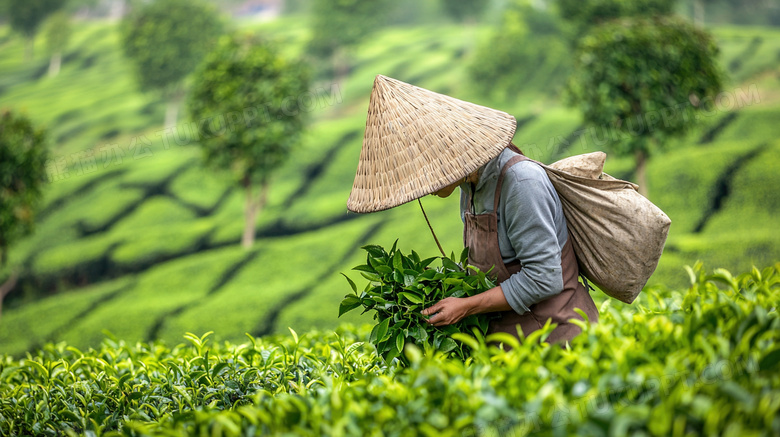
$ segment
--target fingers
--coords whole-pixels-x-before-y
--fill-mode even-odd
[[[441,310],[439,305],[437,304],[422,311],[421,313],[425,316],[429,316],[426,321],[429,324],[436,326],[440,326],[443,322],[443,314]]]
[[[440,311],[441,307],[441,302],[443,301],[440,301],[435,304],[421,311],[421,314],[428,316],[429,315],[434,314]]]
[[[426,321],[433,326],[441,326],[451,324],[446,320],[444,308],[441,304],[430,308],[428,314],[431,314]]]
[[[457,298],[449,297],[441,300],[432,306],[421,311],[421,315],[428,316],[427,322],[436,327],[445,326],[459,321],[462,317],[458,316],[457,305]]]
[[[450,323],[445,320],[444,321],[444,317],[437,317],[437,321],[432,321],[429,319],[428,323],[435,327],[439,327],[449,325]],[[438,313],[434,316],[437,316],[441,313]]]

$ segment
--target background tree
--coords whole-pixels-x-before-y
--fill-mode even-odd
[[[62,57],[62,53],[67,47],[72,31],[70,21],[70,17],[66,12],[60,11],[51,15],[47,20],[44,31],[45,38],[48,52],[51,57],[50,64],[48,72],[50,76],[55,76],[60,72]]]
[[[505,100],[512,100],[523,90],[550,92],[557,90],[566,79],[571,65],[569,48],[558,17],[548,11],[532,7],[528,0],[513,0],[507,7],[503,14],[500,26],[491,37],[479,46],[468,66],[468,71],[475,87],[481,94]]]
[[[76,14],[87,17],[88,16],[92,16],[94,9],[98,7],[100,3],[105,4],[106,0],[67,0],[67,4],[62,8],[67,12],[73,15]]]
[[[243,246],[249,248],[254,242],[256,217],[265,204],[272,174],[288,157],[292,148],[299,144],[306,119],[306,113],[300,106],[309,95],[309,71],[303,63],[281,57],[272,46],[251,35],[236,35],[222,38],[217,47],[206,59],[195,75],[193,88],[187,104],[193,121],[209,120],[199,124],[204,163],[210,168],[230,171],[238,184],[244,188],[246,194],[245,213],[245,228],[242,239]],[[259,193],[254,193],[254,187],[259,187]]]
[[[35,210],[42,197],[42,188],[46,179],[45,163],[48,157],[46,136],[43,130],[34,128],[29,119],[4,110],[0,112],[0,269],[7,265],[9,246],[20,238],[31,233],[33,229]],[[0,287],[0,313],[1,315],[3,298],[13,289],[17,278],[17,272],[13,272],[10,277]]]
[[[28,39],[26,54],[27,61],[32,60],[34,53],[34,38],[41,24],[46,18],[50,14],[54,12],[64,5],[65,0],[7,0],[7,5],[10,25],[16,31],[20,33]]]
[[[490,0],[442,0],[442,7],[444,10],[450,17],[459,22],[475,22],[485,10]]]
[[[557,6],[561,17],[574,25],[572,38],[575,42],[591,28],[611,20],[623,17],[647,18],[653,16],[665,15],[672,15],[676,1],[672,0],[557,0]]]
[[[627,18],[611,21],[595,27],[581,40],[575,60],[575,71],[569,84],[571,102],[580,108],[586,122],[602,129],[610,127],[612,151],[622,155],[634,155],[636,162],[636,177],[642,194],[647,195],[647,182],[645,176],[646,160],[654,151],[663,147],[669,137],[682,135],[694,125],[697,119],[696,110],[711,109],[716,94],[722,90],[723,74],[715,63],[719,49],[710,34],[679,17],[657,17],[651,19]]]
[[[310,6],[311,26],[312,37],[308,45],[308,52],[318,58],[331,60],[335,77],[339,83],[345,77],[349,70],[349,49],[360,42],[383,24],[387,8],[394,3],[390,0],[313,0]]]
[[[212,47],[215,40],[222,33],[223,25],[216,8],[199,0],[156,0],[150,3],[134,7],[122,23],[123,45],[125,53],[134,63],[137,77],[141,88],[146,91],[159,91],[168,102],[164,126],[170,126],[176,123],[179,106],[186,93],[183,84],[185,77],[193,71]]]

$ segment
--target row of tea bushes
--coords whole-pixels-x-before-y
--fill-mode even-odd
[[[386,365],[368,342],[369,329],[344,326],[335,332],[310,332],[300,336],[253,338],[243,344],[209,345],[207,336],[186,335],[187,343],[170,348],[160,343],[130,345],[108,338],[98,350],[80,351],[63,344],[49,345],[22,360],[4,356],[0,373],[0,435],[227,435],[300,435],[307,436],[418,435],[457,436],[496,435],[642,435],[675,436],[698,435],[766,436],[780,434],[780,279],[780,263],[763,271],[755,270],[735,277],[722,269],[708,274],[698,265],[689,270],[692,286],[683,293],[650,288],[636,305],[620,310],[610,300],[602,303],[600,324],[588,326],[567,348],[542,342],[550,328],[534,333],[507,353],[485,343],[493,339],[512,344],[512,338],[454,334],[455,339],[469,345],[473,353],[465,362],[447,358],[423,346],[405,345],[409,366]]]

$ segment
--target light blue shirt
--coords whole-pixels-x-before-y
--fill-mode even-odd
[[[521,161],[508,169],[503,181],[498,212],[498,241],[501,254],[505,264],[518,259],[523,266],[522,270],[500,284],[509,305],[519,314],[529,311],[530,306],[562,292],[563,286],[561,263],[561,251],[568,238],[566,223],[559,197],[543,168],[531,161]],[[479,179],[473,195],[474,213],[480,214],[492,211],[497,180],[503,165],[518,154],[506,148],[502,153],[479,169]],[[461,187],[460,211],[463,220],[465,211],[470,209],[467,200],[471,184],[463,183]]]

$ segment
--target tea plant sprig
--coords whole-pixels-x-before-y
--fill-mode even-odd
[[[452,334],[463,332],[471,334],[475,329],[484,336],[487,331],[490,315],[472,315],[455,324],[443,327],[433,327],[427,323],[427,317],[421,314],[422,310],[447,297],[464,297],[476,295],[496,285],[485,273],[467,264],[468,250],[464,249],[457,262],[453,253],[450,257],[434,257],[423,259],[413,250],[408,256],[397,250],[397,239],[389,251],[378,245],[368,245],[362,248],[367,252],[366,263],[353,268],[369,281],[364,290],[359,293],[357,286],[353,280],[344,274],[354,293],[346,295],[339,308],[339,316],[362,306],[363,313],[373,310],[376,323],[368,340],[376,346],[378,352],[388,363],[397,357],[405,364],[407,359],[402,354],[405,344],[412,343],[422,347],[429,346],[464,360],[468,355],[468,347],[453,340]],[[430,267],[435,260],[441,260],[441,267]]]

